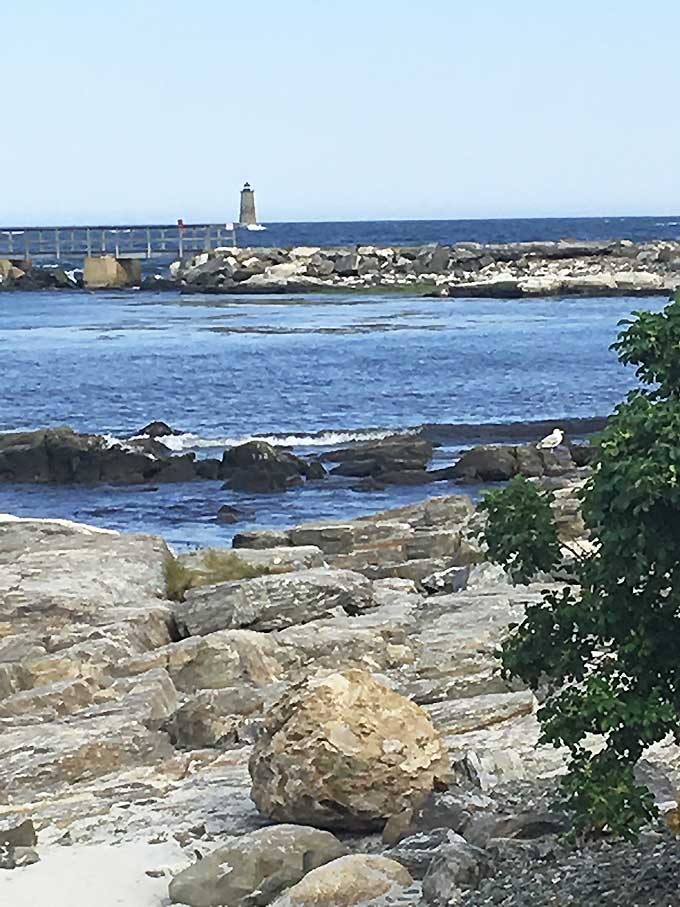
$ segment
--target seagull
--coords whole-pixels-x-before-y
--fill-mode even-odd
[[[540,450],[551,450],[559,446],[564,441],[564,432],[559,428],[554,428],[551,433],[536,444],[536,448]]]

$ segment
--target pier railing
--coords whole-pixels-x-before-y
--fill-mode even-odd
[[[234,224],[176,224],[172,225],[124,226],[80,226],[15,228],[9,227],[0,228],[0,258],[16,259],[21,258],[29,259],[44,258],[56,260],[77,258],[83,256],[111,255],[118,259],[181,258],[185,255],[208,251],[218,247],[236,245]]]

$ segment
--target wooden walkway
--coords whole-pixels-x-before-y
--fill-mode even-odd
[[[237,245],[234,224],[176,224],[172,225],[127,226],[78,226],[22,228],[0,227],[0,258],[66,260],[89,256],[109,255],[119,259],[181,258],[185,255],[198,253],[220,247]]]

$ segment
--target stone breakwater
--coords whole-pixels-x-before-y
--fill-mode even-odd
[[[366,289],[402,289],[435,295],[459,297],[516,297],[566,295],[592,296],[669,294],[680,287],[680,242],[662,241],[635,244],[631,241],[583,242],[566,240],[557,242],[534,242],[486,245],[465,242],[451,246],[391,247],[360,246],[351,248],[300,247],[289,249],[223,248],[171,265],[172,276],[186,293],[246,293],[299,292],[331,288],[341,290]]]
[[[308,292],[323,290],[395,290],[435,296],[509,298],[559,296],[667,295],[680,288],[680,241],[560,241],[554,242],[531,242],[500,244],[459,243],[451,246],[437,245],[398,247],[359,246],[330,248],[314,247],[274,248],[220,248],[172,263],[169,276],[167,270],[135,279],[132,275],[121,282],[120,274],[98,290],[134,286],[152,290],[180,288],[184,293],[221,293],[242,294]],[[83,278],[80,271],[0,260],[0,290],[83,289]]]

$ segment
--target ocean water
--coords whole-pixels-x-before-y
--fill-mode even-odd
[[[283,223],[264,223],[267,230],[256,232],[238,229],[238,243],[242,246],[343,246],[356,244],[393,245],[417,245],[430,243],[451,244],[462,242],[498,243],[536,241],[555,241],[560,239],[601,240],[626,239],[641,242],[658,239],[673,240],[680,239],[680,215],[665,216],[564,218],[386,221]]]
[[[164,419],[182,433],[172,444],[207,456],[246,438],[264,436],[302,452],[319,451],[357,437],[370,437],[429,424],[500,423],[606,415],[633,383],[632,373],[620,366],[610,349],[619,321],[636,308],[660,308],[660,299],[449,300],[355,293],[296,297],[205,297],[131,291],[106,294],[58,292],[0,294],[0,431],[64,424],[121,438],[153,419]],[[216,522],[216,511],[227,502],[249,511],[248,525],[283,526],[309,519],[348,517],[459,489],[449,483],[366,492],[355,491],[352,480],[333,479],[279,495],[249,496],[223,490],[219,482],[122,488],[84,488],[0,485],[0,512],[75,519],[111,528],[160,533],[178,547],[228,544],[235,529]],[[437,464],[452,463],[465,437],[436,450]]]

